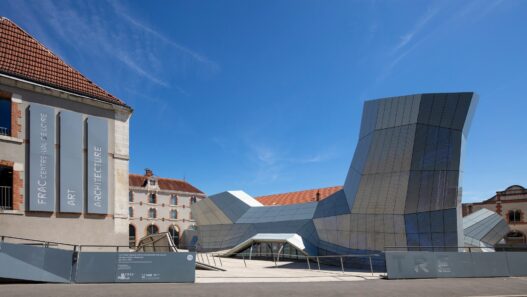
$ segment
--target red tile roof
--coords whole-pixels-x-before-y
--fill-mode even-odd
[[[179,191],[183,192],[196,193],[203,194],[203,192],[195,187],[189,183],[185,181],[177,179],[163,178],[157,178],[159,188],[162,190]],[[143,175],[135,174],[129,174],[129,186],[136,187],[142,187],[145,185],[147,177]]]
[[[126,106],[124,102],[115,97],[95,84],[84,76],[79,72],[68,65],[39,42],[7,18],[0,17],[0,73],[66,91],[119,105]]]
[[[336,186],[332,187],[322,188],[294,192],[278,194],[256,197],[255,199],[264,205],[283,205],[303,203],[312,202],[316,201],[317,193],[319,193],[319,200],[323,200],[332,194],[342,189],[342,186]]]

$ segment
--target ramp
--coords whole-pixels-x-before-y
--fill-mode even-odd
[[[162,233],[154,234],[141,238],[135,251],[144,252],[171,252],[176,253],[183,252],[183,250],[179,250],[173,241],[169,233],[167,232]],[[198,269],[220,271],[225,271],[225,269],[198,261],[196,260],[196,268]]]

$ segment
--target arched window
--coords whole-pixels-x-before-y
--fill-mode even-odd
[[[190,203],[191,202],[190,204],[195,204],[197,200],[195,196],[192,196],[191,199]]]
[[[507,244],[522,244],[526,243],[526,236],[522,232],[515,230],[514,230],[510,232],[505,236],[505,240]]]
[[[168,230],[169,233],[172,239],[172,240],[177,247],[179,247],[179,228],[176,226],[170,226]]]
[[[134,195],[132,191],[130,191],[129,194],[129,202],[133,202],[134,200]]]
[[[170,218],[173,219],[177,219],[177,210],[173,209],[170,211]]]
[[[129,207],[129,216],[130,218],[134,217],[134,212],[133,207]]]
[[[136,230],[135,226],[130,224],[129,227],[129,247],[131,248],[135,247]]]
[[[508,213],[509,223],[514,223],[521,222],[521,211],[519,210],[510,210]]]
[[[175,195],[174,194],[171,198],[171,205],[177,205],[178,203],[178,197]]]
[[[155,225],[149,225],[147,228],[147,235],[151,235],[159,233],[159,230],[157,226]]]
[[[155,208],[150,208],[148,214],[150,219],[151,218],[156,218],[157,216],[157,212]]]
[[[153,204],[157,203],[157,195],[155,193],[151,193],[149,194],[149,198],[148,202]]]

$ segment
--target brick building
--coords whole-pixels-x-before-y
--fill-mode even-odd
[[[513,185],[503,191],[499,191],[492,197],[481,202],[463,204],[463,217],[480,209],[485,208],[495,212],[501,215],[509,225],[511,231],[505,238],[505,244],[523,244],[527,243],[526,237],[527,233],[527,219],[526,215],[527,211],[527,189],[518,185]]]
[[[128,187],[129,131],[129,119],[133,110],[122,101],[101,88],[66,63],[21,28],[8,19],[0,17],[0,231],[1,235],[79,244],[126,244],[128,231],[127,202]]]
[[[204,193],[189,183],[183,180],[156,177],[150,169],[146,169],[144,175],[133,174],[129,174],[129,242],[130,246],[134,246],[140,238],[152,234],[164,232],[169,232],[174,242],[178,247],[183,248],[187,247],[190,243],[194,234],[194,230],[195,222],[192,217],[190,205],[206,197]]]

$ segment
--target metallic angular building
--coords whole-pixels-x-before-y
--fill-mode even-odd
[[[423,248],[430,247],[453,247],[462,245],[464,240],[461,213],[461,164],[463,145],[467,137],[472,115],[477,103],[477,96],[473,93],[439,93],[411,95],[367,101],[364,105],[361,127],[357,147],[342,190],[319,202],[280,206],[264,206],[242,191],[225,192],[211,196],[192,206],[193,215],[197,222],[200,247],[205,250],[220,250],[233,247],[258,234],[298,234],[301,238],[308,254],[332,254],[364,253],[371,251],[383,251],[387,247]]]

